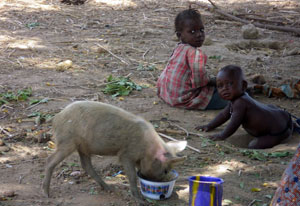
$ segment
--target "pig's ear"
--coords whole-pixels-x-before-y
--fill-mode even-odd
[[[170,141],[166,143],[169,149],[176,154],[177,153],[183,151],[185,149],[187,145],[187,141]]]

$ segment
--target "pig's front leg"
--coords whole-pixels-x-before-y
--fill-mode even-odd
[[[137,180],[136,176],[135,163],[125,157],[121,157],[120,160],[124,168],[126,174],[129,180],[130,186],[131,191],[133,196],[138,202],[140,205],[141,206],[147,205],[145,201],[143,199],[138,190],[137,185]]]

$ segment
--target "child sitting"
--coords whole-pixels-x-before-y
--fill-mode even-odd
[[[181,40],[174,50],[172,55],[169,60],[168,64],[161,74],[157,82],[158,94],[159,97],[168,104],[172,106],[188,109],[198,109],[202,110],[209,109],[222,109],[227,105],[227,101],[222,100],[218,94],[216,89],[215,78],[210,79],[205,69],[205,65],[208,57],[198,48],[202,46],[205,38],[204,29],[200,14],[197,10],[191,9],[183,11],[178,14],[175,20],[175,30],[177,37]]]
[[[200,129],[203,131],[207,132],[221,125],[230,119],[229,123],[223,131],[209,137],[213,140],[224,140],[233,134],[239,127],[241,124],[248,133],[256,138],[249,143],[248,147],[254,149],[270,148],[278,144],[283,140],[289,137],[293,133],[294,124],[289,113],[272,105],[266,105],[259,102],[250,97],[245,91],[247,87],[247,83],[244,77],[243,72],[239,66],[229,65],[220,70],[217,76],[217,88],[220,95],[223,99],[230,101],[224,110],[220,113],[207,125],[195,127],[198,131]]]

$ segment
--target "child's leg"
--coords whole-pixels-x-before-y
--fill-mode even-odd
[[[257,138],[256,138],[253,140],[248,144],[248,148],[253,149],[260,149],[271,148],[276,145],[277,145],[281,142],[278,138],[273,136],[267,135],[268,136],[264,136]]]
[[[220,97],[218,93],[216,88],[215,87],[214,92],[212,98],[209,103],[207,107],[206,106],[206,110],[213,110],[222,109],[226,107],[228,103],[229,102],[225,100]]]
[[[253,140],[249,143],[248,148],[253,149],[261,149],[270,148],[281,143],[283,140],[287,139],[292,135],[294,128],[294,123],[291,118],[290,116],[289,119],[285,129],[283,131],[276,134],[270,134],[263,136],[258,137]]]
[[[253,149],[260,149],[271,148],[276,145],[280,144],[283,140],[289,138],[292,134],[293,128],[289,128],[284,134],[278,136],[270,135],[263,136],[256,138],[249,143],[248,148]]]

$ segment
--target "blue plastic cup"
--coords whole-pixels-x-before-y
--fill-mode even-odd
[[[189,206],[221,206],[222,204],[223,186],[223,182],[224,182],[221,178],[205,176],[193,176],[189,177]]]

